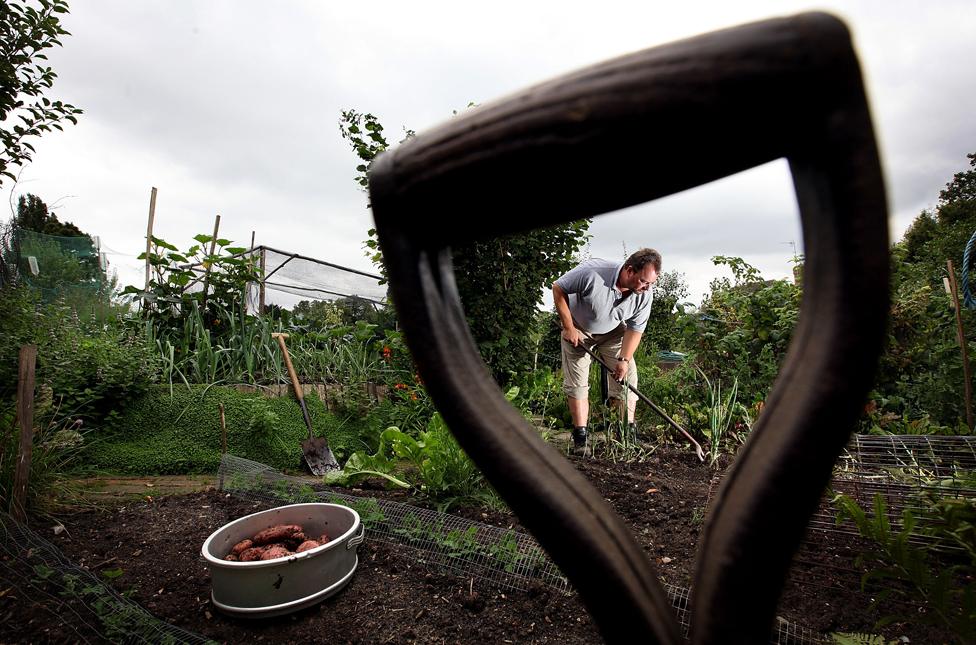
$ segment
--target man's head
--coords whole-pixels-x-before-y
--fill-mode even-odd
[[[660,253],[653,249],[647,248],[642,248],[631,255],[625,262],[618,283],[621,288],[631,290],[638,293],[642,293],[648,291],[657,279],[661,269],[662,260]]]

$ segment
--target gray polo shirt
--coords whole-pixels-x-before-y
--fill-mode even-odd
[[[640,294],[633,291],[623,295],[616,286],[617,280],[623,264],[595,258],[584,262],[561,277],[555,283],[568,297],[570,311],[577,327],[592,334],[603,334],[612,331],[624,322],[629,330],[643,332],[649,317],[653,296],[651,290]]]

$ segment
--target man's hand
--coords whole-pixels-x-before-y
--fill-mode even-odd
[[[582,340],[581,332],[572,325],[571,327],[564,327],[562,331],[562,336],[564,339],[575,347],[577,347]]]
[[[629,362],[623,361],[618,359],[614,367],[613,374],[613,378],[619,383],[623,383],[627,376],[629,368]]]

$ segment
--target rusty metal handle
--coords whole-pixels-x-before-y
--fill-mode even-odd
[[[762,415],[720,490],[701,544],[693,592],[692,639],[699,643],[760,642],[767,637],[789,563],[858,414],[880,352],[888,301],[886,204],[879,160],[857,60],[845,25],[827,14],[803,14],[734,28],[643,51],[571,74],[470,112],[377,158],[370,172],[371,202],[393,294],[405,335],[429,392],[461,445],[574,584],[607,642],[679,642],[681,633],[654,570],[628,530],[589,483],[561,455],[544,443],[504,398],[485,367],[470,336],[453,279],[449,245],[582,218],[653,199],[783,157],[790,161],[803,225],[806,256],[804,300],[790,350]],[[456,225],[460,215],[475,227]]]

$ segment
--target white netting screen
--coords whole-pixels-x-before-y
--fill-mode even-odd
[[[325,261],[262,246],[248,252],[258,266],[264,266],[264,304],[289,307],[302,300],[318,300],[331,301],[344,298],[359,300],[372,307],[385,306],[387,290],[381,276],[345,267]],[[248,309],[257,312],[261,301],[261,284],[253,284],[248,289]]]
[[[386,305],[387,288],[381,276],[332,263],[324,260],[263,246],[259,246],[232,257],[249,258],[257,268],[262,268],[263,282],[247,284],[247,313],[259,313],[262,304],[266,307],[274,305],[289,309],[301,301],[327,301],[346,300],[358,306],[376,309]],[[195,292],[203,289],[206,268],[199,264],[185,266],[196,274],[196,279],[186,287],[187,291]]]

